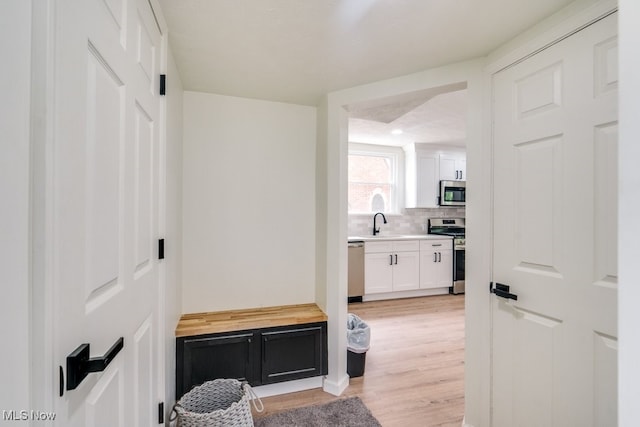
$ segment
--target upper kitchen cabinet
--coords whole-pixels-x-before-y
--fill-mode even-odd
[[[460,148],[434,144],[420,143],[414,143],[404,146],[405,156],[405,208],[438,208],[439,180],[466,180],[466,155],[464,150]]]
[[[466,180],[466,154],[463,152],[453,152],[439,155],[440,180],[447,180],[451,181],[458,180]]]
[[[433,152],[412,149],[415,144],[411,144],[405,148],[405,171],[406,175],[405,184],[405,203],[407,208],[417,208],[438,207],[438,202],[439,168],[438,165],[439,161],[438,154]]]

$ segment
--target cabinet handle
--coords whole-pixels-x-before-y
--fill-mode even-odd
[[[459,177],[459,171],[456,170],[456,175],[455,179],[457,180]]]
[[[393,265],[393,256],[394,255],[390,254],[390,264],[388,265]]]
[[[437,262],[437,253],[435,252],[433,253],[434,257],[433,262]]]
[[[397,266],[398,262],[398,256],[399,255],[395,254],[395,263]]]
[[[441,262],[441,252],[438,252],[438,262]]]

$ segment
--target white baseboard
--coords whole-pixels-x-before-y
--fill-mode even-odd
[[[284,394],[307,390],[317,388],[323,388],[323,376],[317,376],[317,377],[288,381],[284,382],[253,387],[253,389],[260,398],[271,396]]]
[[[326,379],[324,381],[323,390],[326,392],[331,394],[335,396],[340,396],[349,385],[349,377],[346,373],[337,383]]]
[[[401,291],[384,293],[368,294],[363,296],[363,301],[374,301],[392,299],[415,297],[426,296],[449,294],[449,288],[445,287],[443,288],[425,289],[421,289],[406,291]]]

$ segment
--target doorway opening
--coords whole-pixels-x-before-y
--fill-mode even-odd
[[[468,97],[466,81],[348,105],[348,195],[347,229],[349,240],[364,238],[366,244],[372,236],[374,214],[383,212],[387,222],[378,221],[375,227],[381,229],[378,235],[391,240],[395,236],[418,236],[428,234],[430,219],[465,218],[465,206],[440,206],[438,199],[441,179],[466,181],[466,152]],[[348,306],[348,311],[371,323],[372,347],[366,360],[364,378],[368,374],[375,377],[365,383],[362,378],[352,378],[346,393],[355,388],[365,395],[377,379],[405,376],[414,394],[429,394],[416,391],[434,384],[447,384],[446,389],[438,389],[439,398],[415,408],[411,416],[420,417],[437,408],[448,413],[450,418],[445,422],[460,422],[464,413],[464,372],[461,368],[464,364],[464,294],[451,295],[452,286],[424,285],[419,274],[430,274],[419,262],[414,287],[394,289],[393,282],[386,292],[374,287],[367,287],[367,274],[359,274],[365,277],[364,296]],[[390,201],[381,208],[370,204],[373,197],[384,197]],[[432,351],[438,351],[439,368],[433,368],[434,355]],[[449,163],[453,168],[453,176],[447,176]],[[452,282],[456,268],[451,268],[449,277]],[[422,154],[430,160],[421,162]]]

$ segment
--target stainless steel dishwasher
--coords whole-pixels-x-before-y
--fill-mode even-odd
[[[364,241],[348,241],[348,302],[362,302],[362,297],[364,293]]]

